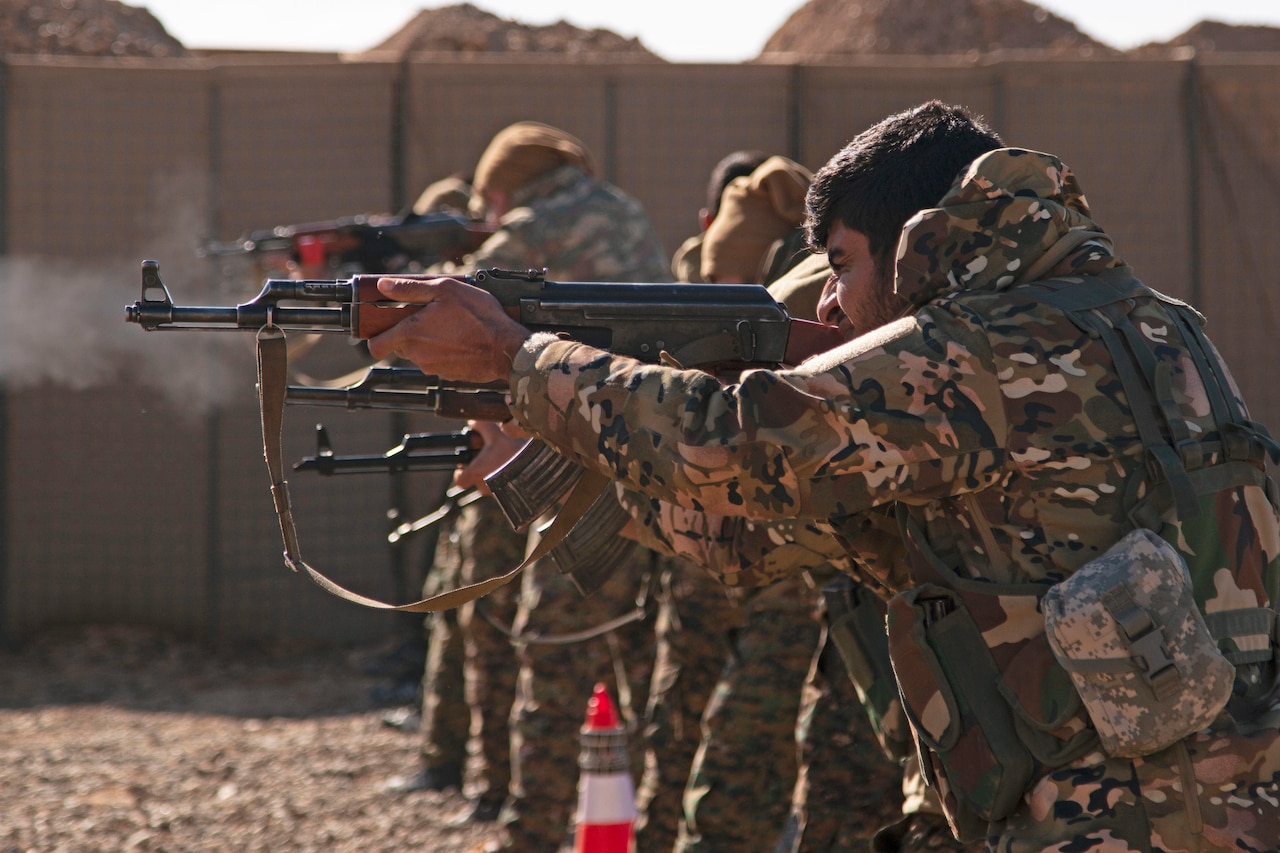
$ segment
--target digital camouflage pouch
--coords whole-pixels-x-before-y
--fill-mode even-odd
[[[1224,708],[1232,692],[1235,669],[1219,651],[1194,600],[1188,568],[1179,554],[1164,539],[1141,527],[1045,593],[1042,604],[1048,640],[1059,663],[1067,670],[1097,731],[1104,751],[1115,757],[1134,757],[1152,754],[1209,725]]]

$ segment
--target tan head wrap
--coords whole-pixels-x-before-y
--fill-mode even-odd
[[[751,175],[734,179],[723,191],[720,211],[707,229],[702,250],[701,273],[705,280],[758,282],[763,262],[771,246],[777,241],[790,235],[804,220],[804,199],[813,174],[804,167],[784,157],[774,155],[760,165]]]
[[[579,139],[564,131],[538,122],[527,121],[510,125],[495,135],[478,162],[473,185],[477,195],[489,192],[511,193],[527,185],[536,179],[564,165],[576,165],[589,175],[595,175],[595,167],[590,153]]]
[[[461,179],[456,177],[448,177],[432,183],[424,190],[415,202],[412,209],[415,214],[422,215],[442,210],[450,210],[460,212],[467,211],[471,194],[471,186]]]

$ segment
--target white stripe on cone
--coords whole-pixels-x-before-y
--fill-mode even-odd
[[[633,783],[628,773],[611,774],[583,774],[579,783],[579,797],[575,820],[579,824],[625,823],[634,821],[636,813]]]

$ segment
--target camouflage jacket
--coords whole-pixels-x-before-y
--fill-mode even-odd
[[[588,176],[575,166],[563,166],[518,191],[513,198],[514,208],[504,216],[497,231],[459,266],[469,270],[495,267],[518,270],[546,268],[549,280],[567,281],[667,282],[671,280],[668,259],[641,204],[614,186]]]
[[[1014,584],[1058,581],[1114,543],[1130,528],[1127,503],[1146,470],[1146,454],[1105,348],[1045,302],[1021,279],[1110,277],[1128,282],[1133,272],[1111,253],[1111,241],[1092,220],[1074,176],[1054,156],[1004,148],[976,160],[935,209],[923,211],[905,227],[897,258],[896,290],[918,307],[914,314],[787,371],[754,370],[727,386],[702,373],[645,365],[577,344],[536,335],[515,359],[511,381],[514,414],[528,429],[577,459],[656,499],[708,514],[704,529],[741,559],[723,558],[720,572],[746,571],[778,544],[774,531],[754,529],[751,518],[841,519],[882,504],[903,503],[941,559],[963,577]],[[1194,431],[1213,430],[1204,392],[1163,303],[1139,298],[1131,309],[1168,366],[1170,391]],[[1255,521],[1228,550],[1257,557],[1252,577],[1237,577],[1219,590],[1225,598],[1268,607],[1274,600],[1277,521],[1268,503],[1254,494],[1240,508]],[[1075,235],[1085,238],[1061,257],[1054,250]],[[888,590],[902,589],[908,578],[881,578]]]

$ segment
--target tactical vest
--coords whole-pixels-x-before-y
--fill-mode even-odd
[[[1147,288],[1122,269],[1070,281],[1047,280],[1018,287],[1065,313],[1080,330],[1106,345],[1145,451],[1145,466],[1128,481],[1125,500],[1131,525],[1155,532],[1181,555],[1190,571],[1195,601],[1223,656],[1236,667],[1235,696],[1226,709],[1238,722],[1251,720],[1276,687],[1276,586],[1280,573],[1280,524],[1276,487],[1265,472],[1265,460],[1280,461],[1280,448],[1262,426],[1250,420],[1237,400],[1218,355],[1202,331],[1203,317],[1188,305]],[[954,831],[964,841],[985,837],[988,822],[1004,819],[1016,808],[1029,785],[1046,773],[1099,748],[1099,741],[1067,672],[1057,664],[1045,633],[1040,601],[1051,583],[1007,584],[973,580],[940,558],[904,505],[898,505],[899,524],[917,585],[889,601],[887,624],[893,669],[925,777],[938,793]],[[1160,300],[1204,386],[1216,428],[1202,434],[1191,429],[1175,401],[1170,368],[1130,318],[1136,299]],[[1217,588],[1224,570],[1255,606],[1224,606]],[[1135,633],[1160,629],[1138,618],[1130,621]],[[1135,651],[1135,670],[1146,666]]]

